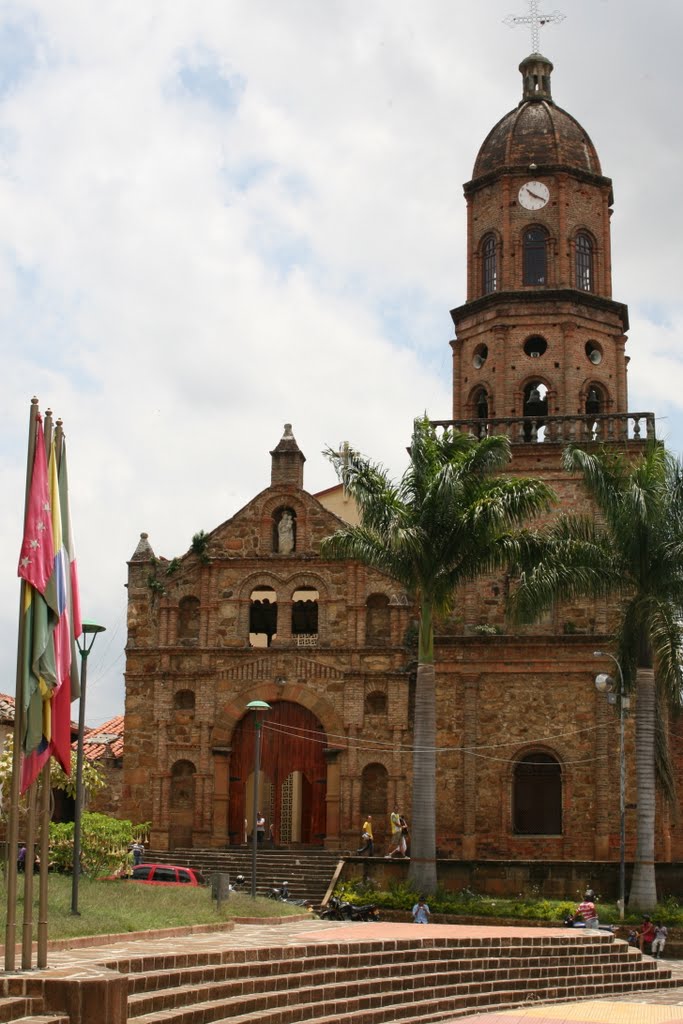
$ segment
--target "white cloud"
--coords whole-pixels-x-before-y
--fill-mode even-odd
[[[18,558],[28,406],[33,393],[63,417],[68,435],[73,509],[86,615],[108,625],[92,654],[88,719],[97,723],[122,709],[126,561],[145,529],[158,553],[171,556],[185,551],[194,532],[222,522],[269,482],[269,452],[290,420],[306,458],[306,484],[313,491],[334,481],[319,451],[346,438],[400,472],[413,416],[424,410],[440,418],[450,415],[450,308],[465,300],[465,209],[461,191],[485,134],[521,97],[518,62],[530,49],[526,31],[506,29],[501,20],[517,5],[501,0],[477,7],[430,0],[417,9],[412,1],[212,0],[141,4],[126,0],[25,0],[0,12],[0,53],[14,53],[0,81],[0,326],[2,330],[4,425],[0,456],[4,500],[0,514],[0,629],[6,690],[13,690]],[[613,232],[614,298],[631,304],[630,405],[663,410],[674,448],[683,446],[678,248],[683,206],[676,202],[682,143],[672,124],[681,75],[676,51],[683,13],[674,0],[660,0],[657,18],[635,0],[575,0],[563,25],[542,31],[542,49],[554,59],[553,97],[586,126],[616,187]]]

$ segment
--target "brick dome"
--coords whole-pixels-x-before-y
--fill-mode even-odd
[[[481,146],[474,166],[473,179],[505,168],[518,167],[560,165],[597,175],[602,173],[597,152],[589,136],[575,119],[551,100],[550,76],[553,64],[540,54],[532,54],[519,67],[524,83],[523,98],[518,107],[506,114],[492,129]]]

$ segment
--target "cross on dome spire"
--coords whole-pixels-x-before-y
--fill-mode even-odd
[[[545,14],[539,11],[539,0],[527,0],[529,7],[529,15],[509,15],[503,20],[511,29],[519,25],[530,25],[532,37],[532,53],[539,53],[539,35],[540,27],[550,23],[558,23],[564,20],[565,16],[561,11],[555,11],[549,14]]]

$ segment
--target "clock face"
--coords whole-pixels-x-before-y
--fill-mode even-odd
[[[548,202],[550,193],[546,185],[536,181],[530,181],[521,186],[518,194],[518,198],[520,205],[529,210],[538,210],[543,208]]]

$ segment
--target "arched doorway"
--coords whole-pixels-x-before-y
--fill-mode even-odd
[[[322,845],[326,835],[326,784],[327,766],[324,753],[327,744],[326,735],[320,722],[312,712],[300,705],[287,701],[276,701],[263,720],[258,805],[266,820],[267,832],[272,823],[276,844]],[[229,840],[231,845],[243,843],[252,832],[254,748],[254,728],[251,714],[246,714],[237,725],[232,738],[229,805]]]

